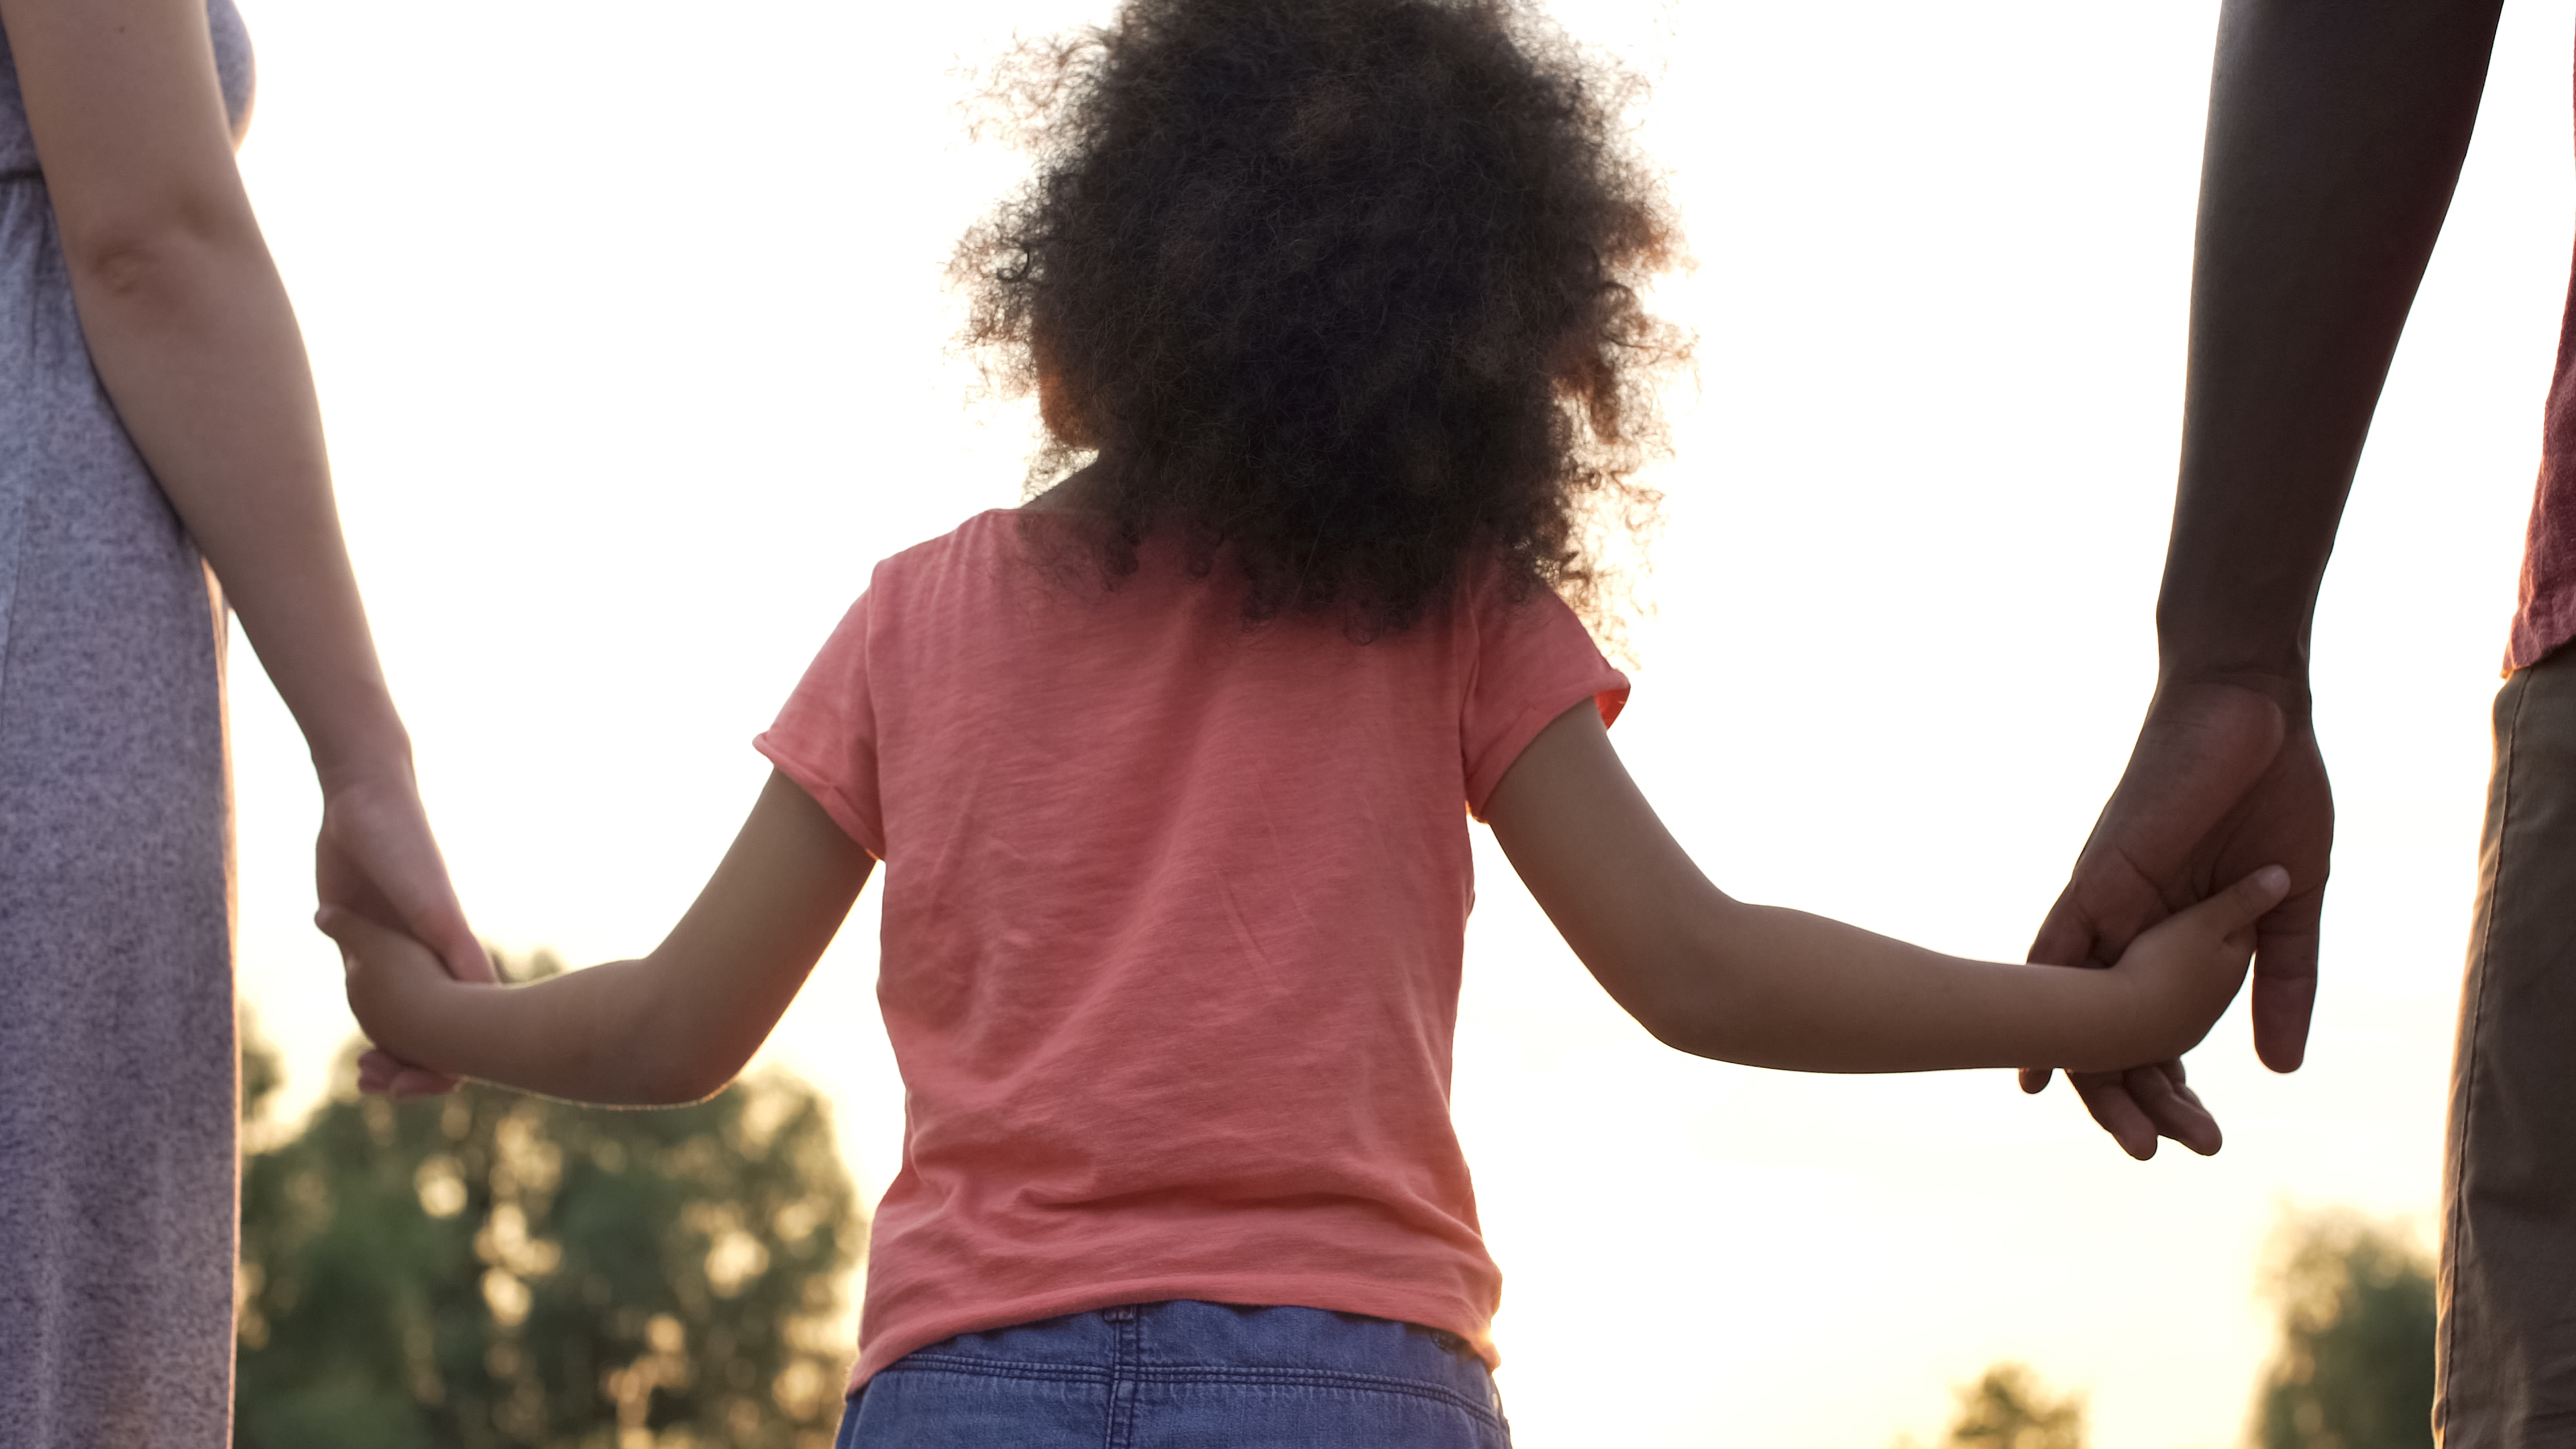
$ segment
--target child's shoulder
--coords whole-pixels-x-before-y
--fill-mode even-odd
[[[991,508],[972,514],[947,531],[909,545],[883,557],[875,566],[877,571],[934,566],[944,560],[987,552],[1019,534],[1023,510],[1012,508]]]
[[[879,559],[870,570],[869,592],[882,594],[933,582],[966,566],[981,570],[998,557],[1016,555],[1020,550],[1022,510],[998,507],[973,514],[945,532],[909,545]]]

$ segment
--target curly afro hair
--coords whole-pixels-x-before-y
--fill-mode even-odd
[[[1499,566],[1514,597],[1552,588],[1600,629],[1603,571],[1587,541],[1600,520],[1642,529],[1657,500],[1632,477],[1663,440],[1652,383],[1688,350],[1679,333],[1643,312],[1634,287],[1677,260],[1680,242],[1656,177],[1629,149],[1619,122],[1634,83],[1586,58],[1517,0],[1130,0],[1109,28],[1022,49],[1002,67],[993,96],[1037,158],[1036,178],[962,242],[953,271],[971,305],[965,339],[1008,384],[1036,387],[1051,442],[1031,470],[1035,489],[1094,456],[1078,490],[1098,568],[1109,581],[1131,572],[1146,537],[1169,532],[1201,575],[1224,557],[1244,575],[1246,618],[1336,614],[1357,639],[1406,629],[1474,570]]]

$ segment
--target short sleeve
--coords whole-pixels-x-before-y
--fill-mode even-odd
[[[1473,634],[1473,651],[1460,712],[1460,736],[1469,810],[1481,820],[1488,796],[1537,733],[1575,704],[1591,698],[1606,725],[1615,720],[1629,697],[1629,680],[1606,661],[1583,623],[1561,599],[1547,591],[1515,604],[1497,587],[1478,589],[1469,601],[1466,622]]]
[[[869,595],[863,594],[850,608],[809,667],[770,728],[754,740],[755,748],[811,795],[853,840],[882,861],[885,853],[877,754],[876,724],[869,672]]]

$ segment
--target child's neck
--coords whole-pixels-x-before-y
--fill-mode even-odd
[[[1100,489],[1099,464],[1096,460],[1022,503],[1023,511],[1044,512],[1078,512],[1087,510],[1096,500]]]

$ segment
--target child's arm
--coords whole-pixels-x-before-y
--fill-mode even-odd
[[[1485,814],[1518,873],[1574,950],[1610,994],[1661,1041],[1694,1054],[1765,1067],[1847,1073],[2041,1065],[2105,1071],[2177,1057],[2203,1036],[2240,986],[2252,944],[2251,924],[2284,895],[2286,873],[2269,867],[2143,934],[2110,971],[2006,964],[1950,957],[1813,915],[1736,902],[1712,886],[1665,829],[1615,754],[1590,701],[1569,710],[1536,737],[1493,790]]]
[[[343,946],[348,998],[362,1028],[377,1046],[407,1061],[539,1093],[582,1101],[636,1105],[687,1102],[710,1095],[732,1080],[773,1027],[832,938],[875,864],[793,780],[774,771],[741,831],[696,901],[663,943],[644,959],[615,962],[515,988],[456,982],[420,944],[345,910],[326,908],[317,920]]]

